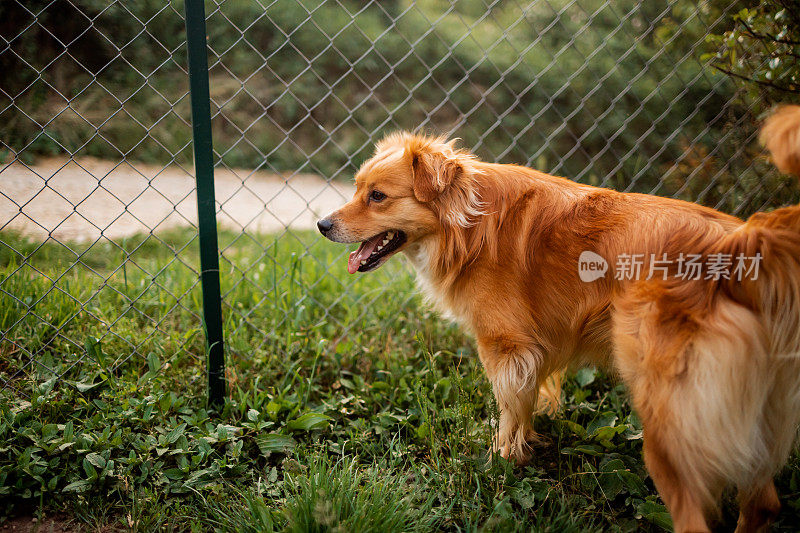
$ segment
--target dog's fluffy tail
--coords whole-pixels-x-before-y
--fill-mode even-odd
[[[800,204],[768,212],[755,214],[742,226],[721,240],[715,250],[736,257],[761,257],[760,273],[742,280],[732,278],[722,283],[735,299],[759,310],[766,320],[769,330],[768,335],[773,341],[772,350],[785,352],[787,356],[800,350]],[[760,139],[770,152],[776,166],[782,171],[800,176],[800,106],[787,105],[781,107],[766,120],[761,132]]]
[[[761,130],[760,139],[771,154],[775,164],[782,172],[794,174],[800,177],[800,106],[794,105],[785,105],[778,108],[766,121]]]

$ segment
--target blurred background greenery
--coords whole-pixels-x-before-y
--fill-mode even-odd
[[[774,102],[798,97],[798,8],[794,0],[769,0],[756,4],[728,0],[649,2],[638,0],[540,0],[531,2],[474,0],[396,0],[368,3],[345,0],[279,0],[271,2],[237,0],[207,4],[215,149],[221,166],[307,172],[348,180],[381,135],[398,127],[458,135],[484,159],[521,163],[592,184],[681,197],[742,215],[797,199],[792,186],[769,170],[754,143],[758,117]],[[191,164],[191,151],[182,1],[107,2],[99,0],[35,0],[0,4],[0,32],[7,44],[0,54],[0,69],[15,75],[1,77],[2,158],[29,162],[41,154],[71,154],[162,163]]]

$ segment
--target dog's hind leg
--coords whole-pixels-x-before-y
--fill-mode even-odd
[[[542,384],[539,388],[536,411],[540,413],[544,413],[552,416],[556,414],[560,407],[561,402],[560,398],[561,394],[564,371],[560,370],[552,373],[545,379],[542,380]]]
[[[680,471],[674,464],[675,458],[670,448],[681,444],[674,441],[670,442],[657,432],[648,432],[646,427],[644,435],[644,455],[645,463],[660,495],[664,501],[672,517],[675,532],[709,532],[702,503],[696,496],[696,492],[691,485],[687,484]]]
[[[769,453],[763,426],[763,414],[772,382],[772,365],[765,348],[765,340],[758,316],[748,309],[730,301],[719,301],[710,309],[692,315],[664,312],[671,301],[651,301],[652,293],[641,292],[647,297],[637,301],[633,297],[617,305],[614,330],[615,364],[631,393],[632,402],[642,421],[644,433],[645,461],[658,490],[672,515],[676,531],[707,531],[707,519],[717,514],[720,494],[726,485],[750,487],[754,478],[764,480],[759,474]]]
[[[774,483],[772,479],[768,479],[767,481],[748,490],[740,490],[739,497],[740,512],[736,530],[737,533],[753,533],[768,530],[771,523],[777,516],[780,510],[780,503]]]
[[[761,459],[760,468],[751,479],[741,480],[738,489],[738,498],[740,509],[737,531],[742,532],[766,531],[780,510],[780,504],[773,480],[773,476],[786,462],[793,449],[800,415],[800,361],[795,354],[798,350],[789,356],[771,355],[770,367],[773,371],[773,381],[771,390],[760,420],[767,452]]]

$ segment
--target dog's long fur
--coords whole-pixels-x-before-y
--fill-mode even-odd
[[[402,230],[408,237],[402,249],[416,268],[423,291],[437,307],[472,331],[501,412],[496,446],[501,455],[523,462],[530,459],[533,415],[544,380],[570,366],[585,363],[614,367],[626,384],[644,426],[646,465],[673,518],[676,531],[706,531],[724,486],[738,487],[741,507],[739,530],[751,532],[768,524],[780,508],[772,478],[789,457],[800,418],[800,205],[752,216],[747,222],[696,204],[647,195],[622,193],[584,185],[519,166],[484,163],[444,139],[400,133],[385,138],[357,175],[355,199],[327,218],[333,227],[325,235],[338,242],[357,242],[388,230]],[[675,259],[681,254],[762,256],[757,279],[682,279],[672,266],[666,279],[647,276],[650,254]],[[787,106],[772,116],[762,130],[762,139],[781,170],[800,174],[800,107]],[[611,274],[592,282],[580,281],[577,258],[587,249],[611,262],[622,254],[643,254],[645,261],[639,279],[618,280]],[[381,202],[369,200],[374,189],[388,196]]]

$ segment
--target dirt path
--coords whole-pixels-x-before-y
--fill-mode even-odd
[[[92,241],[102,237],[116,239],[138,233],[196,224],[196,200],[193,177],[178,166],[167,167],[84,158],[73,161],[60,158],[47,158],[27,167],[19,163],[0,166],[0,230],[12,229],[38,239],[52,237],[59,240]],[[318,218],[339,206],[353,194],[353,185],[327,181],[315,175],[300,174],[285,178],[271,173],[237,169],[233,170],[217,169],[215,175],[218,221],[222,226],[237,231],[272,233],[282,231],[288,227],[295,229],[313,229]]]

